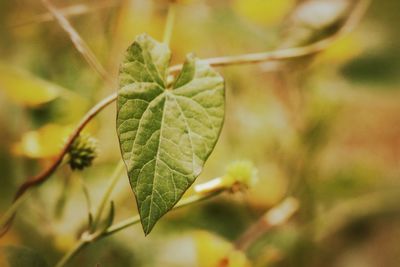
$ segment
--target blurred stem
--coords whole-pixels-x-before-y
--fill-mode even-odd
[[[62,12],[48,0],[41,0],[44,6],[52,15],[61,27],[68,35],[71,41],[77,50],[83,57],[94,71],[105,81],[111,85],[115,83],[110,79],[110,78],[107,72],[102,65],[95,55],[84,40],[81,37]]]
[[[163,42],[168,45],[170,43],[172,35],[173,29],[174,24],[176,15],[176,4],[172,2],[169,6],[168,11],[164,33]]]
[[[116,95],[112,95],[105,98],[98,103],[91,109],[88,111],[68,138],[64,146],[60,152],[55,158],[48,168],[47,168],[37,175],[31,178],[22,184],[19,188],[14,198],[14,202],[20,198],[25,192],[33,187],[39,186],[49,178],[63,163],[67,161],[66,154],[67,156],[68,151],[75,140],[88,123],[101,111],[110,104],[114,102],[116,98]]]
[[[21,205],[29,196],[29,194],[25,194],[24,196],[20,198],[11,205],[11,206],[4,214],[0,219],[0,226],[2,227],[6,225],[13,218],[15,213],[17,210]]]
[[[271,229],[271,228],[281,226],[288,222],[299,209],[299,201],[292,197],[288,197],[264,214],[257,222],[252,225],[236,240],[234,244],[235,248],[244,251],[248,249],[255,241]]]
[[[11,206],[6,212],[3,217],[0,218],[0,238],[4,236],[8,231],[11,227],[14,220],[16,216],[17,211],[19,207],[24,201],[26,199],[29,197],[29,194],[23,194],[18,196],[16,195],[13,202]],[[61,167],[68,163],[69,159],[68,153],[67,155],[62,158],[59,164],[59,167]],[[21,187],[18,189],[21,190]]]
[[[92,203],[90,196],[89,191],[85,182],[82,178],[83,177],[79,176],[78,179],[79,182],[84,196],[87,208],[88,216],[88,221],[89,219],[88,225],[92,224],[91,223],[91,216],[92,206],[91,201]]]
[[[235,65],[255,64],[268,61],[279,61],[304,57],[316,54],[325,50],[342,37],[352,31],[362,18],[370,4],[371,0],[359,0],[355,7],[340,30],[333,35],[309,45],[267,52],[244,54],[235,56],[219,57],[211,58],[203,60],[205,62],[214,67],[221,67]],[[171,72],[175,72],[182,69],[182,65],[175,65],[168,70]]]
[[[56,219],[60,219],[63,215],[67,201],[68,194],[70,193],[69,190],[70,189],[69,185],[70,181],[69,177],[66,176],[65,175],[63,184],[61,188],[61,191],[55,205],[54,211],[55,217]]]
[[[99,223],[103,214],[105,208],[115,187],[121,176],[122,175],[125,168],[124,162],[121,159],[120,161],[113,172],[106,190],[102,198],[99,206],[97,211],[95,215],[92,229],[95,230]]]
[[[106,229],[102,236],[107,236],[113,234],[122,230],[130,226],[137,224],[140,220],[140,217],[141,216],[137,215],[113,225]],[[218,191],[206,194],[199,194],[193,195],[183,199],[180,201],[178,203],[173,209],[175,209],[187,206],[207,199],[215,196],[224,191],[220,190]]]
[[[54,267],[62,267],[66,265],[70,260],[84,248],[88,245],[95,242],[100,239],[116,233],[122,230],[139,223],[140,221],[140,215],[136,215],[132,217],[110,226],[104,230],[90,234],[89,232],[85,232],[77,243]],[[221,189],[221,190],[206,194],[196,194],[183,199],[173,208],[173,210],[193,204],[197,203],[210,198],[216,196],[225,191],[226,190]]]
[[[56,267],[61,267],[66,265],[76,254],[88,244],[87,241],[83,240],[79,240],[79,242],[66,254],[64,256],[55,266]]]

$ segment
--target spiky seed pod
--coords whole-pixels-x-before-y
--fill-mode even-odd
[[[82,170],[92,165],[92,161],[97,157],[97,140],[88,134],[81,134],[73,143],[68,151],[69,158],[68,163],[72,170]]]

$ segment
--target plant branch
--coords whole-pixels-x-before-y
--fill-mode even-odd
[[[11,220],[14,215],[16,211],[25,200],[26,199],[28,198],[29,194],[27,194],[25,195],[14,202],[13,203],[9,209],[4,213],[2,217],[0,217],[0,226],[5,225]]]
[[[179,201],[177,205],[173,208],[173,210],[193,204],[213,197],[220,194],[224,190],[218,190],[204,195],[202,194],[197,194],[186,198]],[[113,234],[140,222],[140,218],[139,215],[137,215],[113,225],[106,229],[106,231],[102,234],[103,236],[101,237],[107,236]]]
[[[82,4],[84,3],[68,6],[63,8],[59,8],[60,13],[64,16],[67,17],[77,16],[95,12],[104,9],[113,7],[120,3],[116,0],[109,0],[103,1],[92,5]],[[48,22],[54,20],[54,16],[50,12],[46,13],[35,15],[28,19],[15,23],[8,25],[8,27],[15,28],[24,26],[35,23],[39,23]]]
[[[105,193],[102,198],[99,206],[97,211],[96,212],[93,223],[93,230],[95,230],[99,223],[103,214],[103,212],[106,206],[115,187],[125,168],[124,162],[121,160],[116,167],[111,177]]]
[[[47,8],[52,15],[62,28],[69,36],[73,44],[78,51],[84,58],[88,63],[100,76],[104,80],[112,84],[113,84],[108,75],[106,71],[97,59],[96,57],[84,40],[80,36],[60,10],[55,7],[49,0],[42,0],[43,5]]]
[[[84,248],[88,245],[98,240],[106,237],[129,227],[139,223],[140,221],[140,215],[136,215],[132,217],[112,225],[106,229],[102,231],[91,234],[89,232],[85,232],[77,243],[56,265],[56,267],[62,267],[66,264]],[[182,199],[173,209],[173,210],[190,205],[200,202],[218,195],[226,190],[219,190],[211,193],[205,194],[196,194],[192,196]]]
[[[266,232],[270,230],[271,228],[282,225],[288,221],[299,209],[299,201],[291,197],[288,197],[276,206],[267,212],[254,224],[237,239],[234,244],[235,248],[241,250],[245,251],[255,241]]]
[[[30,188],[41,184],[46,181],[48,177],[52,175],[57,168],[62,162],[64,157],[68,152],[69,148],[85,127],[98,113],[110,104],[115,101],[116,95],[112,95],[105,98],[98,103],[91,109],[89,111],[80,121],[75,129],[72,133],[68,138],[63,148],[50,165],[49,167],[39,174],[33,177],[21,185],[14,198],[17,199],[22,195]]]
[[[60,267],[64,266],[80,251],[86,246],[89,244],[86,240],[81,239],[68,253],[64,255],[62,259],[54,266],[56,267]]]
[[[365,13],[371,1],[372,0],[359,0],[353,10],[344,24],[338,32],[329,37],[306,46],[278,50],[269,52],[257,53],[253,53],[234,56],[218,57],[206,59],[203,61],[215,67],[222,67],[232,65],[236,65],[255,64],[270,61],[279,61],[304,57],[316,54],[325,50],[331,46],[336,41],[353,30],[358,24]],[[176,72],[182,69],[182,65],[177,65],[170,68],[170,72]]]
[[[170,43],[172,35],[173,29],[174,24],[176,15],[176,5],[175,3],[171,2],[169,6],[168,11],[166,23],[165,27],[164,32],[163,42],[168,45]]]
[[[61,164],[70,147],[73,143],[80,133],[91,120],[102,110],[110,104],[114,102],[116,98],[116,94],[104,98],[91,109],[87,112],[85,116],[80,121],[75,129],[68,138],[65,144],[60,152],[55,158],[51,164],[39,174],[31,178],[22,184],[17,191],[14,197],[14,203],[28,190],[33,187],[39,186],[47,180],[57,169]],[[11,219],[7,222],[5,227],[7,229],[0,232],[0,237],[6,233],[15,215],[15,210]]]

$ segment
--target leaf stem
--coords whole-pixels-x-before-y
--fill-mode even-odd
[[[102,198],[99,206],[94,218],[93,226],[93,230],[95,230],[99,223],[103,214],[105,208],[116,185],[124,170],[124,164],[122,160],[117,164],[117,165],[110,179],[109,183],[105,192]]]
[[[112,225],[106,229],[102,231],[96,232],[92,234],[85,232],[77,243],[54,267],[62,267],[66,265],[71,259],[85,247],[90,244],[98,240],[106,237],[129,227],[139,223],[140,222],[140,218],[139,214]],[[220,190],[207,194],[196,194],[183,199],[173,208],[173,210],[193,204],[200,202],[218,195],[226,190]]]
[[[73,257],[87,245],[90,244],[85,240],[81,239],[75,245],[68,253],[64,255],[61,259],[55,266],[56,267],[62,267],[66,265]]]
[[[29,194],[25,194],[25,195],[14,202],[13,203],[10,207],[3,215],[0,219],[0,226],[3,226],[8,223],[7,222],[11,220],[11,219],[14,215],[16,211],[21,205],[29,196]]]
[[[170,43],[172,35],[173,29],[174,24],[176,15],[176,4],[172,2],[171,2],[169,6],[168,11],[165,27],[164,31],[163,42],[168,45]]]
[[[183,199],[177,203],[177,204],[173,209],[173,210],[193,204],[210,198],[215,196],[224,191],[222,190],[218,190],[220,191],[213,192],[205,195],[203,194],[196,194]],[[132,217],[113,225],[108,228],[102,235],[107,236],[113,234],[122,230],[128,227],[136,224],[140,222],[140,215],[136,215]]]

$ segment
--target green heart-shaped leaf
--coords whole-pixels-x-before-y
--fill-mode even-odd
[[[122,155],[126,165],[131,186],[135,194],[145,235],[149,233],[159,218],[171,209],[178,201],[200,173],[206,160],[214,148],[220,133],[224,118],[225,95],[223,78],[206,63],[188,55],[181,72],[172,84],[167,84],[168,68],[171,56],[169,48],[164,44],[158,42],[146,35],[140,35],[128,49],[120,70],[120,85],[117,102],[118,107],[117,128]]]

